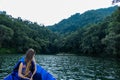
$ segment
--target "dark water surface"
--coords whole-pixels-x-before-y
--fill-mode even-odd
[[[120,61],[118,61],[114,59],[95,58],[91,57],[75,56],[64,56],[48,55],[36,55],[35,58],[36,58],[36,62],[49,72],[58,80],[120,80]],[[23,55],[0,55],[0,80],[4,80],[2,79],[12,71],[14,66],[17,62]]]

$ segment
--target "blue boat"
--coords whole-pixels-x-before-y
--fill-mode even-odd
[[[44,69],[38,64],[36,64],[36,68],[37,68],[34,80],[56,80],[51,74]],[[18,68],[20,63],[24,61],[24,57],[22,58],[21,58],[15,66],[11,74],[10,74],[3,79],[5,80],[21,80],[18,75]]]

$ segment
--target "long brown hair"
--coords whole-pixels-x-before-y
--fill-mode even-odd
[[[35,54],[35,53],[34,49],[28,49],[27,53],[26,51],[26,55],[25,59],[26,65],[25,76],[27,77],[29,74],[30,69],[31,65],[31,63]]]

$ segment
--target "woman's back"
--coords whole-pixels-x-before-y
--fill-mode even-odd
[[[25,62],[22,62],[23,66],[22,66],[22,74],[25,75],[26,67],[27,67],[27,64]],[[30,66],[30,69],[29,72],[27,76],[28,78],[31,78],[33,72],[32,71],[33,70],[32,68],[34,68],[32,67],[33,65]],[[32,63],[31,63],[32,64]]]

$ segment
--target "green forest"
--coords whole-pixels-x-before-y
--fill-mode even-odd
[[[62,20],[61,22],[52,26],[45,26],[41,24],[35,23],[37,22],[32,22],[28,20],[23,20],[19,17],[20,18],[14,18],[10,15],[8,15],[5,11],[1,11],[0,14],[0,54],[5,53],[23,53],[29,48],[34,48],[38,54],[51,54],[66,53],[79,55],[94,56],[111,56],[120,57],[120,11],[120,7],[115,6],[115,7],[106,8],[106,9],[91,10],[86,12],[82,14],[77,13],[77,14],[71,16],[70,18]]]
[[[7,15],[5,11],[4,11],[0,13],[0,53],[21,53],[25,52],[28,48],[33,48],[39,53],[44,53],[42,54],[47,53],[45,54],[49,53],[50,50],[48,49],[51,49],[52,44],[57,37],[57,35],[51,31],[46,28],[45,27],[45,26],[40,24],[39,26],[36,22],[32,22],[27,20],[22,20],[20,17],[16,19],[9,15]]]

